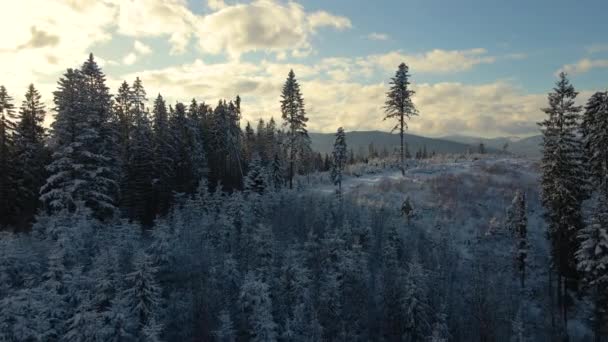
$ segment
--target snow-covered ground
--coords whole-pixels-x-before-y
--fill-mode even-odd
[[[455,249],[460,267],[472,267],[479,262],[479,253],[484,253],[497,272],[512,274],[513,243],[505,227],[506,212],[517,190],[525,193],[527,205],[528,235],[530,245],[527,287],[522,297],[513,300],[525,306],[529,321],[545,326],[549,317],[547,298],[548,274],[550,261],[545,222],[542,216],[543,211],[540,200],[538,162],[534,160],[505,157],[486,156],[472,159],[442,158],[418,162],[412,160],[404,175],[395,167],[383,167],[382,163],[352,167],[345,177],[342,186],[344,196],[364,206],[372,206],[387,209],[389,214],[398,216],[404,199],[409,198],[415,210],[415,217],[410,224],[403,223],[403,234],[405,239],[416,230],[423,230],[425,235],[438,241],[447,237],[451,248]],[[334,193],[336,188],[331,182],[328,175],[320,175],[310,190],[330,195]],[[578,319],[573,319],[570,325],[571,336],[583,336],[588,333]],[[367,173],[361,170],[372,170]]]

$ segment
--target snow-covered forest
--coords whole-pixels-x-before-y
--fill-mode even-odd
[[[289,72],[280,95],[281,113],[255,123],[241,122],[241,113],[246,107],[238,95],[213,105],[196,101],[167,104],[161,94],[150,96],[139,78],[126,81],[114,93],[107,87],[105,75],[92,55],[79,67],[65,71],[53,95],[54,108],[46,108],[39,92],[31,85],[19,109],[6,89],[0,86],[0,341],[587,341],[606,341],[608,332],[608,93],[596,92],[582,108],[575,103],[577,93],[563,72],[548,97],[545,120],[539,124],[543,135],[543,158],[536,160],[486,152],[482,143],[476,153],[440,154],[424,150],[412,156],[403,137],[409,121],[420,115],[413,103],[408,65],[401,64],[389,82],[384,115],[373,119],[391,121],[402,139],[394,149],[379,151],[370,146],[368,155],[355,157],[342,128],[338,126],[332,154],[322,154],[311,149],[304,97],[294,71]],[[42,125],[46,115],[55,115],[50,129]]]

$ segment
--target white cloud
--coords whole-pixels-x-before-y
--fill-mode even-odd
[[[286,51],[291,51],[292,56],[302,56],[308,54],[311,49],[310,37],[314,34],[315,30],[321,27],[332,27],[338,29],[344,29],[352,26],[349,19],[324,12],[307,13],[301,5],[291,2],[284,4],[269,0],[260,0],[247,4],[239,4],[223,7],[217,11],[201,18],[197,26],[197,34],[200,49],[204,52],[214,54],[226,52],[233,58],[237,58],[244,53],[254,51],[276,52],[280,54]]]
[[[370,40],[381,41],[385,41],[389,39],[389,36],[386,34],[382,33],[372,32],[365,37]]]
[[[325,11],[318,11],[310,14],[307,18],[310,26],[313,30],[319,27],[333,27],[340,30],[347,29],[352,27],[352,23],[348,18],[331,14]]]
[[[598,68],[608,68],[608,59],[593,59],[585,58],[578,61],[577,63],[564,65],[561,69],[556,72],[556,75],[562,71],[572,75],[581,74],[588,72],[593,69]]]
[[[134,48],[135,52],[141,55],[146,55],[152,53],[152,51],[151,47],[137,40],[137,41],[134,42]]]
[[[225,0],[207,0],[207,7],[212,10],[218,10],[223,8],[227,6],[224,1]]]
[[[395,70],[401,62],[405,62],[413,72],[440,73],[449,73],[469,70],[475,66],[481,64],[490,64],[496,62],[496,57],[488,55],[486,50],[482,48],[465,50],[448,50],[436,49],[420,54],[407,54],[400,51],[395,51],[384,54],[373,55],[366,58],[366,63],[379,66],[390,71]]]
[[[264,61],[260,63],[230,61],[225,63],[207,64],[200,60],[191,63],[159,70],[149,70],[124,76],[123,79],[132,79],[139,75],[150,94],[160,92],[172,102],[176,100],[187,101],[193,97],[213,105],[221,98],[232,98],[239,93],[243,99],[243,119],[251,121],[272,116],[280,120],[280,107],[279,103],[281,88],[289,70],[293,68],[301,85],[309,118],[309,130],[319,132],[333,132],[339,125],[348,130],[391,130],[392,124],[383,120],[383,108],[387,86],[384,82],[367,84],[353,80],[349,76],[349,58],[330,58],[314,66]],[[477,85],[469,85],[456,82],[429,84],[412,84],[415,91],[414,101],[421,114],[409,122],[411,133],[436,136],[459,133],[465,134],[491,136],[536,134],[538,130],[536,123],[545,117],[540,108],[546,106],[546,94],[528,94],[506,80]]]
[[[123,64],[127,65],[131,65],[135,63],[137,59],[137,55],[134,53],[132,52],[123,57]]]

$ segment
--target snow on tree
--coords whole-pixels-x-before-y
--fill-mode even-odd
[[[608,152],[606,148],[608,141],[608,92],[597,92],[589,98],[586,106],[581,125],[581,130],[586,151],[585,155],[589,164],[591,173],[595,182],[598,186],[602,186],[608,189]]]
[[[134,256],[133,265],[133,271],[126,275],[127,287],[123,294],[127,308],[138,326],[137,329],[141,335],[143,329],[155,315],[159,304],[161,291],[155,279],[157,269],[153,266],[152,259],[147,253],[140,251]]]
[[[307,118],[303,99],[299,84],[295,77],[293,70],[290,70],[286,81],[283,87],[281,97],[281,111],[284,122],[284,126],[288,129],[287,134],[287,140],[288,160],[289,164],[288,171],[289,187],[293,189],[293,179],[296,171],[297,163],[301,162],[304,156],[302,154],[310,144],[310,139],[306,127]]]
[[[17,178],[20,193],[18,197],[18,203],[21,213],[21,219],[27,222],[32,219],[38,208],[40,187],[44,184],[47,174],[45,167],[49,160],[50,154],[45,145],[46,134],[43,125],[46,112],[39,93],[33,85],[29,85],[28,89],[18,115],[18,122],[15,129],[15,155],[20,157],[16,159],[16,165],[19,170],[19,174]]]
[[[529,245],[527,238],[527,219],[525,194],[518,190],[516,192],[511,204],[507,211],[506,227],[514,238],[513,254],[517,271],[519,274],[521,287],[523,288],[525,284],[526,270],[526,263]]]
[[[338,185],[338,191],[341,192],[342,181],[343,177],[343,172],[347,162],[347,146],[345,138],[345,132],[341,126],[337,131],[332,154],[333,159],[331,171],[331,177],[335,185]]]
[[[59,89],[53,94],[57,112],[52,128],[51,135],[55,145],[51,164],[47,168],[50,176],[41,190],[41,199],[49,210],[56,211],[65,208],[72,211],[76,210],[76,203],[82,201],[95,212],[96,217],[105,218],[113,215],[116,210],[115,206],[118,189],[118,177],[115,148],[115,139],[109,121],[111,97],[105,83],[105,76],[91,55],[80,70],[69,69],[59,81]]]
[[[602,191],[592,217],[591,222],[580,231],[578,235],[580,242],[580,247],[576,253],[576,257],[578,269],[582,274],[585,286],[590,290],[590,294],[594,305],[594,331],[597,337],[602,335],[601,329],[608,323],[608,197],[608,193]]]
[[[14,148],[14,142],[15,118],[13,100],[8,94],[5,86],[0,86],[0,228],[13,222],[16,217],[17,211],[17,203],[16,199],[18,198],[17,175],[18,171],[15,167],[16,158]]]
[[[245,191],[256,194],[261,195],[268,190],[269,186],[268,175],[266,169],[262,164],[261,158],[258,153],[254,153],[252,157],[248,172],[245,178],[244,183],[244,187]]]
[[[236,337],[235,335],[235,331],[233,323],[231,319],[230,314],[227,310],[221,310],[219,317],[219,325],[218,330],[214,331],[214,335],[218,342],[234,342]]]
[[[153,182],[155,191],[154,196],[156,202],[156,209],[160,214],[164,214],[168,211],[171,200],[174,174],[174,141],[172,136],[168,113],[165,102],[160,93],[155,100],[152,111],[153,115],[152,123],[153,135],[154,168],[155,174]]]
[[[399,130],[400,138],[400,165],[403,175],[404,173],[404,133],[407,128],[406,120],[410,120],[412,116],[418,115],[418,112],[413,103],[411,97],[416,93],[410,89],[409,72],[409,68],[405,63],[401,63],[393,78],[391,78],[390,87],[385,104],[385,109],[386,115],[383,120],[391,119],[398,120],[392,131]]]
[[[258,278],[254,272],[249,272],[245,277],[240,290],[241,313],[243,320],[244,330],[240,333],[247,339],[254,342],[272,342],[277,340],[277,325],[274,320],[272,313],[272,304],[269,286]]]
[[[128,217],[136,220],[145,225],[151,225],[152,221],[156,215],[153,200],[153,195],[154,191],[153,184],[155,178],[154,173],[153,133],[147,109],[145,108],[146,94],[142,84],[138,77],[132,86],[130,96],[130,111],[132,112],[133,124],[129,138],[129,149],[124,167],[124,178],[122,202],[127,211]]]
[[[542,110],[547,114],[547,118],[539,124],[542,130],[543,138],[543,155],[541,163],[541,174],[542,203],[546,210],[546,217],[548,224],[548,235],[551,242],[553,263],[558,275],[557,283],[563,322],[567,325],[568,318],[567,313],[568,289],[573,288],[576,276],[576,263],[574,254],[579,244],[576,237],[583,224],[581,210],[581,204],[586,195],[586,173],[583,167],[582,158],[582,149],[579,137],[579,115],[581,107],[575,105],[575,99],[578,94],[567,78],[565,73],[561,73],[555,87],[548,97],[550,106]]]

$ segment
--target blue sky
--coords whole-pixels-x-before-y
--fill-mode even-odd
[[[66,68],[78,66],[90,51],[95,54],[107,75],[110,87],[115,90],[121,81],[141,77],[151,98],[160,92],[171,102],[195,99],[215,104],[220,98],[244,97],[244,121],[280,116],[278,103],[281,85],[289,69],[293,68],[301,82],[307,104],[311,131],[333,132],[340,125],[349,130],[390,129],[391,124],[382,121],[382,106],[388,80],[401,60],[410,65],[416,104],[421,114],[409,124],[413,133],[431,136],[462,134],[483,136],[532,135],[538,132],[535,122],[542,120],[541,108],[559,70],[567,70],[579,92],[581,104],[594,91],[608,88],[608,23],[605,19],[608,3],[597,0],[583,1],[484,1],[480,0],[446,1],[432,0],[380,1],[314,0],[295,2],[276,0],[239,1],[203,0],[30,0],[18,1],[0,0],[14,15],[0,24],[1,30],[12,34],[0,42],[0,80],[18,100],[30,81],[38,86],[49,103],[58,78]]]

